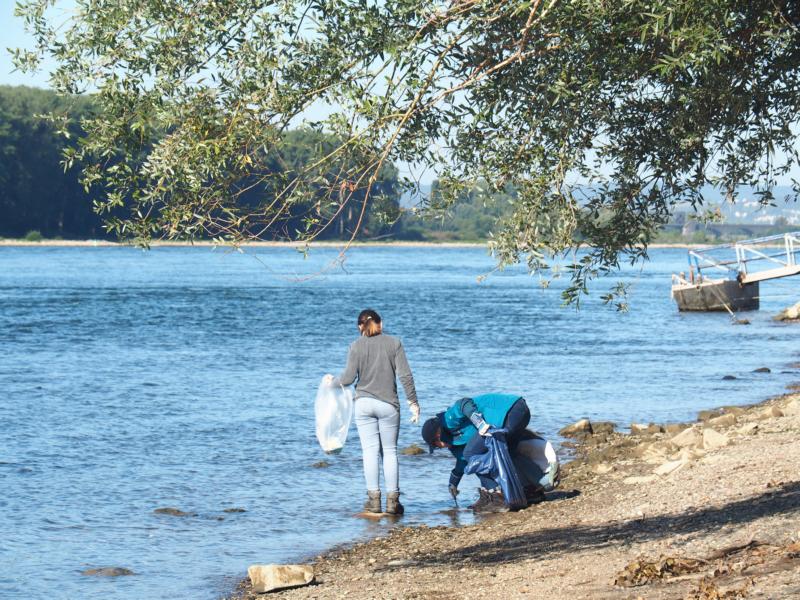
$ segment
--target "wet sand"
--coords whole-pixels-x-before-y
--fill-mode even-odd
[[[575,446],[576,459],[564,467],[561,486],[543,502],[518,512],[487,516],[479,524],[463,527],[397,527],[386,537],[327,552],[313,561],[317,581],[310,586],[274,593],[270,597],[289,599],[326,598],[395,598],[443,600],[462,598],[582,598],[669,599],[800,598],[800,394],[788,394],[750,407],[701,412],[704,421],[667,428],[655,425],[637,434],[603,433],[589,435]],[[231,598],[247,599],[266,598],[251,592],[246,579]]]

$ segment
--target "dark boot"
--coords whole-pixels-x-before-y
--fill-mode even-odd
[[[476,512],[480,512],[483,507],[490,502],[491,498],[489,497],[489,491],[482,487],[478,488],[479,496],[478,500],[467,508],[471,509]]]
[[[403,505],[399,501],[400,492],[388,492],[386,500],[386,513],[391,514],[397,515],[401,515],[404,513],[404,509]]]
[[[375,513],[382,513],[381,502],[381,494],[380,489],[376,491],[368,491],[368,499],[364,505],[364,512]]]
[[[474,512],[487,513],[499,513],[508,512],[510,509],[506,503],[500,489],[492,490],[487,492],[488,502],[477,510]]]
[[[536,504],[542,502],[546,500],[544,489],[541,485],[534,484],[525,487],[524,490],[526,498],[528,505]]]

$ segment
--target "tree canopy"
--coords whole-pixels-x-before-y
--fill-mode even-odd
[[[795,143],[800,97],[800,5],[786,0],[427,0],[76,0],[74,13],[58,12],[58,0],[22,0],[16,8],[36,37],[36,50],[18,50],[17,64],[32,69],[44,54],[56,61],[51,83],[62,93],[96,92],[98,112],[82,122],[86,135],[67,159],[83,162],[85,183],[104,189],[101,210],[125,210],[110,221],[116,232],[141,238],[210,235],[237,243],[269,231],[312,240],[332,218],[354,205],[358,228],[369,203],[380,197],[380,175],[388,165],[406,163],[434,172],[440,181],[432,209],[444,208],[480,183],[493,193],[514,189],[512,208],[495,225],[491,247],[501,264],[525,260],[532,270],[547,269],[549,257],[585,244],[590,248],[575,264],[568,299],[576,299],[592,275],[615,268],[622,255],[634,260],[646,255],[647,243],[679,203],[703,207],[702,186],[711,185],[735,198],[738,185],[756,186],[765,202],[772,201],[772,189],[799,161]],[[301,123],[335,141],[318,160],[289,175],[271,168],[288,131]],[[293,231],[270,227],[300,213],[304,223]],[[256,191],[264,201],[241,202],[242,195]]]

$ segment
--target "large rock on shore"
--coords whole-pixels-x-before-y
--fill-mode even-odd
[[[579,420],[576,422],[561,429],[558,433],[563,437],[576,437],[578,438],[593,435],[593,428],[590,420],[585,418]]]
[[[792,306],[786,308],[773,318],[777,321],[795,321],[800,320],[800,301],[798,303]]]
[[[706,422],[713,418],[720,416],[722,413],[721,409],[712,409],[708,410],[703,410],[698,413],[698,421]]]
[[[738,429],[736,432],[742,435],[754,435],[759,429],[758,424],[754,423],[748,423]]]
[[[615,422],[604,421],[598,422],[591,423],[592,435],[600,434],[610,434],[615,432],[616,426]]]
[[[730,413],[726,413],[716,417],[712,418],[708,420],[709,425],[716,427],[728,427],[733,426],[736,422],[736,416]]]
[[[642,424],[632,423],[630,427],[631,435],[636,435],[641,436],[648,435],[652,435],[665,432],[662,426],[653,423],[647,424]]]
[[[672,435],[679,433],[690,427],[690,425],[685,423],[672,423],[664,425],[665,432]]]
[[[677,434],[670,439],[671,443],[681,448],[688,447],[703,447],[703,433],[696,427],[691,427]]]
[[[773,405],[766,408],[759,414],[759,419],[763,420],[770,419],[776,417],[781,417],[785,415],[782,410],[776,406]]]
[[[783,414],[787,415],[792,416],[800,414],[800,400],[794,399],[785,406],[783,410]]]
[[[674,446],[668,442],[661,441],[648,444],[642,444],[635,452],[640,455],[643,461],[652,464],[660,464],[666,461],[670,454],[672,454],[675,450],[675,446]]]
[[[255,593],[262,593],[292,587],[297,587],[310,584],[314,579],[314,572],[312,567],[307,565],[284,565],[270,564],[268,565],[253,565],[248,568],[248,575],[250,579]]]
[[[712,450],[726,446],[729,442],[728,437],[712,429],[708,428],[703,431],[703,448],[706,450]]]

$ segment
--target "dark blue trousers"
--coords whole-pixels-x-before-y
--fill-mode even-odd
[[[518,444],[523,438],[523,433],[530,421],[531,416],[529,408],[524,398],[520,398],[511,407],[506,415],[503,426],[508,432],[506,439],[510,454],[514,453]],[[468,461],[471,456],[482,454],[488,451],[484,437],[476,433],[465,446],[463,454],[464,459]],[[494,489],[498,487],[498,482],[488,477],[479,475],[481,486],[487,489]]]

